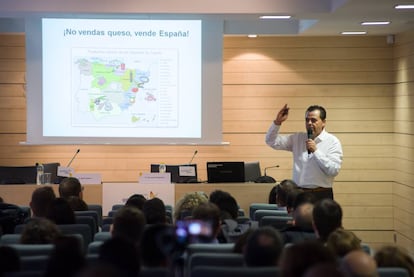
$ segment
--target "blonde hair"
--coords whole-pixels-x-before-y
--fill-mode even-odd
[[[328,236],[326,244],[328,248],[332,250],[338,257],[343,257],[348,253],[354,250],[362,250],[361,244],[361,240],[352,232],[343,228],[339,228],[334,231]]]
[[[175,207],[174,216],[175,221],[181,219],[183,213],[187,211],[190,215],[191,214],[194,208],[199,206],[201,203],[209,201],[208,200],[208,196],[203,192],[193,192],[191,193],[186,194],[176,203]]]

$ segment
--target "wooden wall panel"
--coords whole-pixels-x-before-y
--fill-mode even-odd
[[[396,44],[394,48],[394,67],[396,71],[395,78],[396,85],[394,94],[395,98],[395,120],[394,124],[395,136],[394,135],[395,147],[395,183],[393,187],[394,199],[394,223],[395,227],[397,244],[404,246],[409,248],[411,253],[414,255],[414,177],[414,79],[414,30],[404,34],[398,35],[396,39]]]
[[[316,61],[323,60],[360,60],[383,59],[392,59],[393,57],[389,47],[374,47],[370,48],[346,47],[322,47],[323,41],[322,39],[320,46],[310,47],[299,46],[289,47],[279,47],[275,46],[271,47],[245,47],[243,41],[240,41],[240,45],[228,48],[224,47],[223,56],[224,61],[231,60],[248,60],[275,59],[280,61],[287,60],[312,60]],[[256,41],[260,45],[262,38],[257,38]],[[284,38],[277,38],[283,42]]]
[[[338,136],[342,142],[345,153],[343,167],[334,185],[335,197],[344,209],[344,225],[358,233],[365,241],[376,246],[393,242],[395,229],[398,243],[406,243],[414,247],[411,221],[407,219],[410,208],[414,207],[411,194],[398,187],[413,179],[409,169],[413,161],[412,116],[414,87],[411,77],[403,75],[409,73],[412,77],[413,34],[402,35],[395,45],[387,45],[385,37],[262,37],[254,40],[242,37],[225,37],[223,61],[223,138],[229,145],[218,146],[106,145],[84,145],[32,146],[19,144],[26,140],[25,125],[26,102],[25,93],[24,35],[0,34],[0,165],[25,165],[37,162],[60,162],[65,165],[71,158],[77,149],[82,149],[73,165],[77,172],[101,172],[105,182],[136,181],[140,172],[148,171],[150,163],[184,163],[189,161],[194,151],[199,150],[194,162],[198,163],[200,180],[206,180],[205,162],[216,160],[231,160],[260,161],[262,168],[278,164],[279,168],[269,169],[268,174],[279,180],[290,178],[292,165],[290,152],[274,151],[264,144],[264,136],[278,109],[287,102],[291,108],[290,118],[281,129],[284,134],[304,130],[303,118],[306,107],[312,104],[325,105],[328,111],[328,130]],[[396,200],[401,202],[402,207],[394,205]],[[267,195],[260,195],[260,199],[265,199]],[[404,201],[400,199],[402,190]],[[251,202],[258,200],[252,197]]]
[[[381,231],[375,230],[377,231],[361,230],[354,230],[354,232],[362,241],[363,242],[368,244],[374,251],[374,252],[384,245],[394,244],[395,240],[395,235],[394,231]]]
[[[233,37],[230,39],[225,39],[223,44],[225,49],[228,48],[240,48],[241,43],[245,48],[274,48],[278,47],[293,48],[291,47],[300,48],[336,48],[341,47],[362,49],[379,47],[384,48],[392,48],[392,45],[387,44],[385,36],[379,36],[371,37],[368,39],[356,39],[355,37],[345,36],[338,37],[332,36],[333,37],[322,36],[308,37],[288,36],[278,37],[267,36],[263,37],[260,37],[260,43],[258,43],[256,39],[247,39],[244,37]],[[405,35],[406,39],[412,39],[410,35]]]

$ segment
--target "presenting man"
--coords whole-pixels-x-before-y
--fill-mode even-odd
[[[305,116],[305,124],[307,132],[300,132],[289,135],[280,135],[279,132],[282,123],[287,120],[289,112],[289,108],[286,103],[278,113],[266,135],[266,144],[277,150],[286,150],[292,152],[294,161],[293,166],[293,179],[301,188],[314,194],[316,200],[324,198],[329,198],[333,199],[333,194],[332,187],[334,178],[339,172],[341,168],[343,153],[340,141],[334,136],[325,130],[326,120],[326,110],[321,106],[314,105],[309,107],[306,111]]]

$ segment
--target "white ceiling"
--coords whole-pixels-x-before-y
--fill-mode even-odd
[[[88,14],[103,14],[107,17],[119,16],[131,18],[146,18],[175,17],[180,16],[210,18],[224,20],[224,35],[237,35],[253,33],[265,35],[304,35],[308,36],[325,35],[339,35],[341,31],[367,31],[369,35],[382,35],[397,34],[414,28],[414,10],[395,10],[394,5],[399,4],[414,4],[414,0],[276,0],[128,0],[74,0],[70,1],[64,0],[0,0],[0,26],[0,30],[5,30],[4,25],[35,14],[77,13]],[[288,20],[274,20],[266,21],[258,19],[258,15],[282,14],[293,16]],[[360,22],[367,21],[392,21],[388,26],[361,26]]]

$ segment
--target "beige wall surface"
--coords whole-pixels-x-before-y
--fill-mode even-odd
[[[409,248],[412,254],[414,253],[414,167],[414,31],[397,36],[396,42],[393,53],[394,61],[393,67],[395,71],[394,108],[394,165],[395,172],[393,190],[393,209],[394,227],[396,234],[396,240],[397,244]]]
[[[344,208],[344,226],[356,232],[363,240],[375,247],[392,242],[407,246],[414,254],[414,221],[412,216],[414,203],[413,114],[414,32],[397,35],[395,45],[388,44],[383,36],[357,37],[260,37],[253,39],[242,37],[225,37],[223,48],[223,140],[228,141],[229,145],[218,146],[102,145],[84,145],[73,166],[77,172],[101,172],[104,182],[135,182],[140,172],[148,172],[150,163],[181,163],[189,160],[196,148],[199,152],[194,160],[198,165],[200,180],[206,180],[206,161],[229,160],[260,161],[262,169],[277,164],[281,167],[268,170],[268,174],[280,181],[291,177],[292,162],[290,153],[270,149],[264,142],[264,136],[276,113],[287,102],[291,108],[289,119],[282,127],[281,131],[286,134],[304,130],[304,111],[311,104],[323,105],[327,110],[327,130],[337,136],[342,142],[344,153],[343,167],[334,184],[335,197]],[[68,162],[80,145],[40,146],[26,146],[18,144],[26,139],[25,40],[24,34],[2,34],[0,38],[0,165],[31,165],[37,162]],[[254,196],[250,202],[257,202]]]

